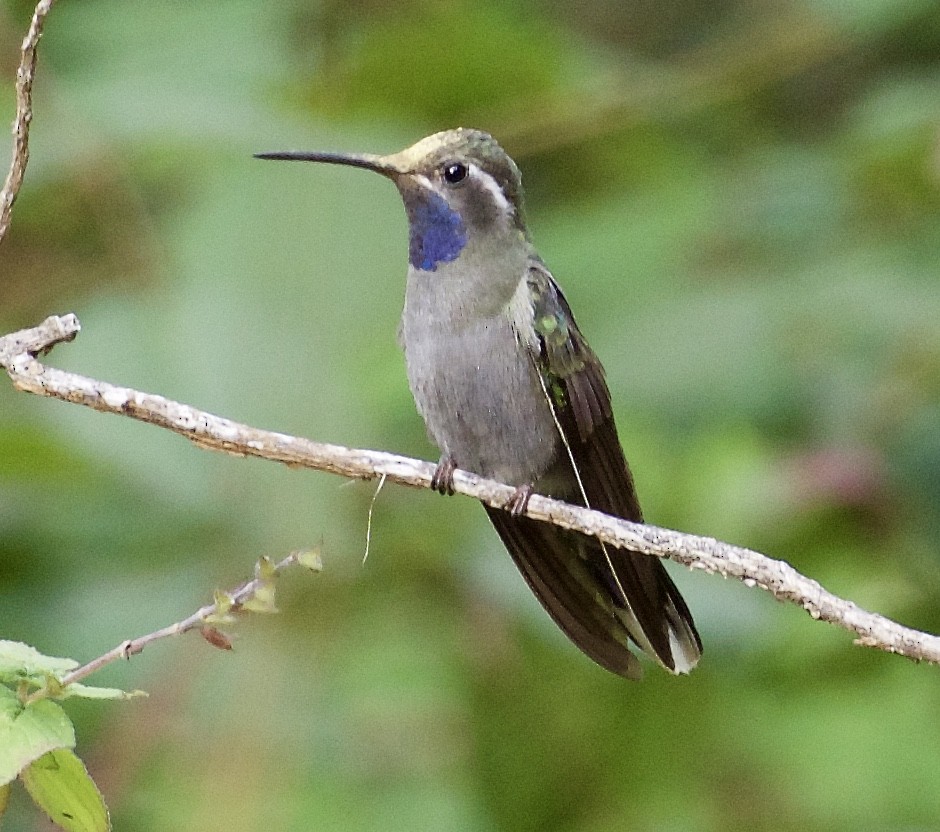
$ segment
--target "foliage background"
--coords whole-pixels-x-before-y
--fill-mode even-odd
[[[5,332],[69,310],[79,314],[85,333],[52,356],[56,365],[177,398],[242,421],[328,441],[435,457],[411,402],[395,337],[405,272],[405,218],[390,183],[354,170],[256,162],[252,151],[297,148],[393,151],[432,131],[465,123],[494,131],[525,170],[532,231],[607,368],[623,439],[651,522],[731,540],[785,558],[835,591],[915,627],[940,631],[940,9],[928,0],[720,0],[345,2],[219,0],[214,4],[86,2],[57,5],[42,43],[30,169],[0,256],[0,326]],[[940,683],[934,669],[850,646],[850,638],[756,592],[714,577],[677,574],[707,644],[703,665],[687,680],[653,670],[633,685],[597,670],[558,634],[520,581],[479,509],[470,502],[388,487],[377,502],[371,558],[361,566],[370,486],[207,453],[153,428],[0,389],[0,635],[81,660],[184,615],[249,572],[255,558],[323,540],[327,571],[282,581],[279,614],[240,626],[235,654],[217,653],[196,638],[161,645],[94,681],[149,689],[150,700],[123,704],[72,703],[83,754],[110,803],[117,829],[563,830],[920,830],[940,827]],[[0,0],[1,119],[12,120],[15,62],[32,4]],[[5,830],[45,828],[22,797],[10,811]]]

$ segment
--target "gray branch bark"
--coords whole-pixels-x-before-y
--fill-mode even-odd
[[[199,446],[240,456],[251,456],[367,481],[382,477],[399,484],[419,488],[430,488],[434,464],[384,452],[341,447],[244,425],[159,396],[47,367],[37,357],[57,344],[73,340],[81,329],[77,317],[70,315],[51,317],[38,326],[0,337],[0,366],[6,370],[16,389],[55,398],[146,422],[181,434]],[[940,637],[908,628],[879,615],[863,610],[850,601],[838,597],[785,562],[710,538],[631,522],[534,494],[525,513],[530,517],[594,536],[613,546],[671,560],[693,569],[738,579],[750,587],[760,587],[779,600],[797,604],[813,617],[836,625],[855,634],[857,644],[903,655],[914,660],[940,664]],[[455,491],[495,507],[503,507],[515,493],[512,487],[459,470],[454,477]]]
[[[12,128],[14,140],[11,164],[3,186],[0,190],[0,244],[8,229],[13,205],[22,183],[29,155],[28,146],[29,130],[32,119],[32,86],[35,73],[37,48],[46,18],[55,0],[40,0],[34,11],[29,29],[21,47],[21,60],[17,71],[16,90],[16,112]]]

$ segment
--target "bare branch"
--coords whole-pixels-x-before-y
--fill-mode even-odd
[[[36,58],[38,43],[41,37],[45,18],[56,0],[40,0],[34,11],[30,26],[21,48],[21,60],[17,71],[16,94],[16,113],[12,128],[14,139],[11,165],[2,189],[0,189],[0,244],[8,231],[12,208],[22,183],[29,155],[28,148],[29,130],[32,117],[32,87],[36,64]]]
[[[45,366],[35,356],[61,342],[73,339],[81,327],[75,315],[52,316],[37,327],[0,337],[0,366],[6,369],[16,388],[148,422],[183,435],[200,446],[241,456],[252,456],[358,479],[384,478],[403,485],[429,489],[434,469],[434,464],[378,451],[352,449],[259,429],[225,419],[163,397],[113,385]],[[631,522],[534,494],[528,504],[527,516],[592,535],[616,547],[676,561],[688,567],[733,578],[768,591],[779,600],[798,604],[815,619],[824,620],[857,634],[856,644],[901,654],[914,660],[940,663],[940,637],[912,630],[836,596],[785,562],[713,539]],[[459,470],[454,475],[454,490],[495,507],[505,506],[514,493],[514,488]]]

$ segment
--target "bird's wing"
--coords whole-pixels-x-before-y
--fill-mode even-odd
[[[544,385],[567,447],[580,476],[586,499],[592,508],[642,523],[642,515],[632,478],[620,445],[613,417],[610,394],[605,380],[603,368],[578,328],[564,295],[546,268],[538,262],[530,268],[527,282],[532,305],[534,339],[530,344],[530,354]]]
[[[641,522],[642,515],[631,474],[620,446],[603,368],[577,327],[566,299],[545,266],[534,261],[527,276],[528,297],[532,309],[531,329],[520,336],[526,343],[555,417],[576,485],[566,498],[606,513]],[[500,533],[533,589],[556,620],[575,615],[593,631],[598,610],[587,613],[570,608],[572,600],[584,591],[585,575],[589,576],[594,604],[605,608],[608,620],[613,617],[636,643],[672,671],[688,671],[700,656],[701,644],[688,608],[659,560],[640,553],[614,549],[582,536],[577,546],[567,546],[583,563],[565,568],[552,553],[560,554],[564,546],[536,546],[541,535],[512,535]],[[569,627],[562,626],[577,643],[588,652]],[[580,585],[564,587],[566,580]],[[560,590],[551,598],[552,586]]]

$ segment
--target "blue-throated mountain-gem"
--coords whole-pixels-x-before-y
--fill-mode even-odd
[[[417,407],[442,454],[433,483],[442,494],[450,491],[456,466],[516,487],[515,497],[505,509],[486,507],[489,517],[529,586],[556,623],[582,651],[607,670],[634,679],[641,675],[639,662],[627,647],[630,640],[673,673],[688,673],[700,658],[701,642],[686,604],[658,558],[605,546],[596,539],[522,516],[530,493],[535,491],[635,521],[642,519],[632,477],[619,442],[602,367],[576,325],[566,299],[532,245],[525,221],[520,173],[516,165],[491,136],[478,130],[456,129],[435,134],[398,153],[386,156],[311,152],[264,153],[260,158],[311,161],[366,168],[392,179],[402,196],[409,220],[409,265],[400,333],[410,385]]]

